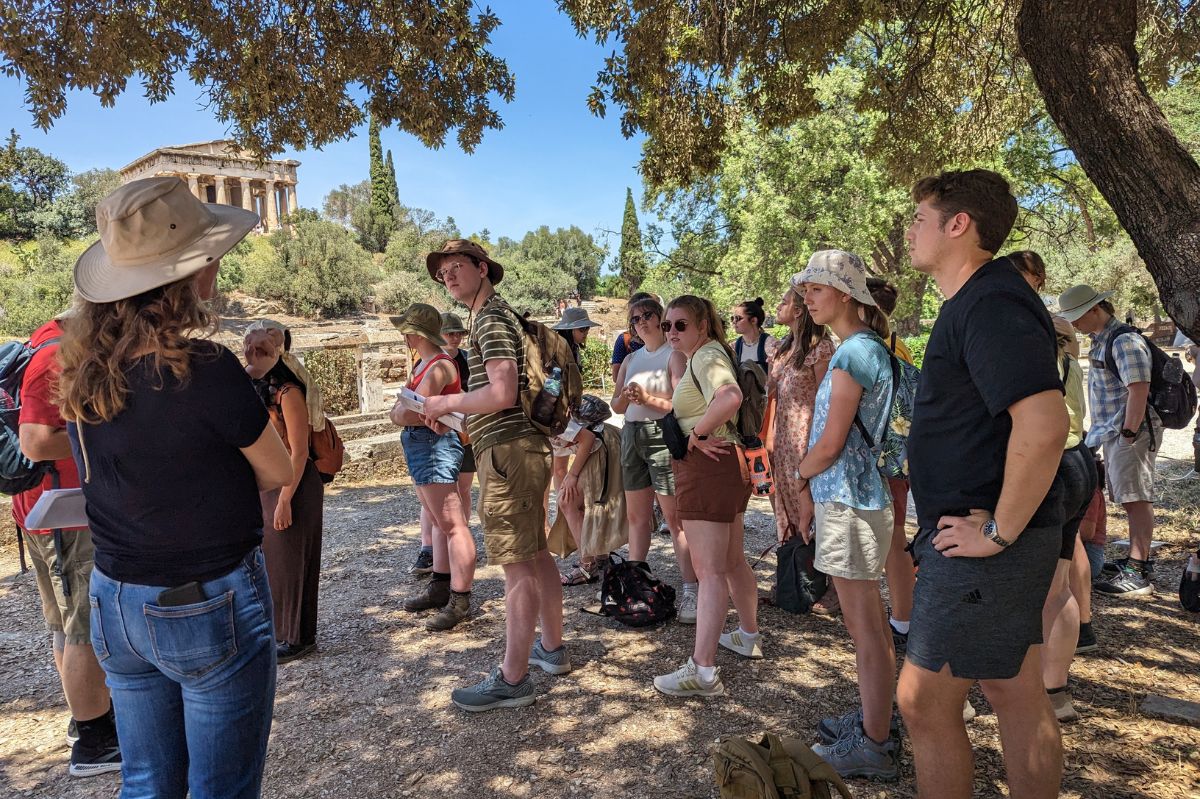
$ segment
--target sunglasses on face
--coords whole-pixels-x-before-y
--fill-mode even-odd
[[[658,315],[654,312],[650,311],[639,315],[632,315],[629,319],[630,327],[634,327],[644,321],[648,322]]]
[[[690,323],[687,320],[679,319],[673,322],[675,332],[683,332],[688,328]],[[660,324],[660,329],[665,333],[669,333],[672,328],[672,323],[668,321],[665,321]]]
[[[745,317],[738,315],[732,315],[730,318],[731,323],[737,323],[743,320]]]

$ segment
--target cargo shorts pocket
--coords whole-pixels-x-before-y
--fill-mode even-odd
[[[166,671],[185,678],[199,678],[220,667],[236,655],[237,645],[233,603],[234,592],[228,591],[218,596],[200,603],[172,607],[165,607],[149,604],[143,606],[152,647],[159,666]]]
[[[533,559],[543,546],[544,534],[541,517],[541,498],[531,493],[521,493],[510,496],[486,498],[481,507],[481,519],[484,529],[484,543],[489,562],[497,564],[515,563]]]

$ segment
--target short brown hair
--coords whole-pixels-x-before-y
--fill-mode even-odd
[[[1017,203],[1008,183],[1000,174],[989,170],[976,169],[963,171],[950,171],[921,179],[913,186],[912,199],[918,203],[927,200],[941,213],[940,227],[953,215],[966,212],[974,221],[979,235],[979,247],[993,254],[997,253],[1013,227],[1017,214]]]

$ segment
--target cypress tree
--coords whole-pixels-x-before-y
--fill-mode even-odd
[[[639,289],[645,275],[646,264],[642,244],[639,224],[631,189],[627,188],[627,195],[625,205],[618,260],[619,271],[631,294]]]
[[[398,188],[392,153],[389,148],[386,155],[385,171],[392,213],[397,225],[400,223],[399,215],[399,210],[400,204],[398,194]]]
[[[388,170],[383,157],[378,124],[372,115],[369,126],[370,182],[371,188],[369,218],[362,233],[363,247],[375,252],[381,252],[385,249],[391,233],[395,228],[395,218],[388,181]]]

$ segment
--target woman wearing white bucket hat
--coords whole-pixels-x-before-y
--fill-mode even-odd
[[[80,468],[95,547],[95,566],[91,581],[92,641],[111,689],[123,755],[123,797],[258,797],[274,698],[276,661],[269,586],[260,545],[262,520],[258,492],[290,483],[293,466],[247,375],[232,352],[206,340],[218,323],[203,301],[212,296],[220,260],[257,222],[257,215],[227,206],[202,204],[177,178],[149,178],[124,185],[100,203],[96,215],[101,238],[75,264],[75,281],[80,300],[65,324],[59,353],[61,406]]]

